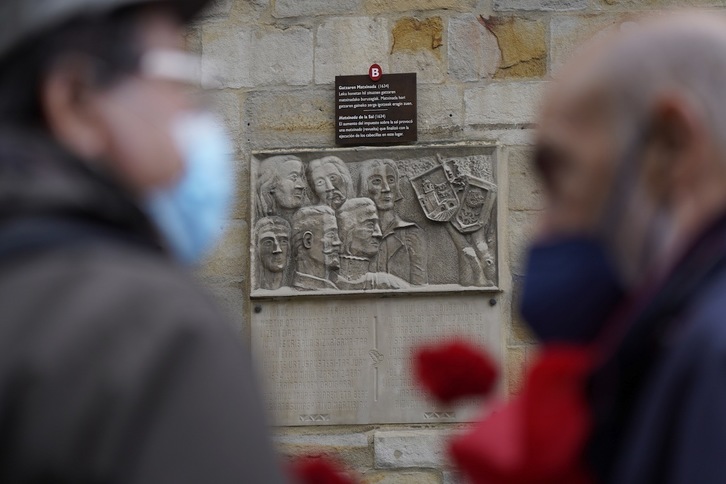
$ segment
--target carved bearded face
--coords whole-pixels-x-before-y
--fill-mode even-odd
[[[335,210],[339,209],[347,199],[346,192],[345,182],[337,166],[331,163],[321,163],[314,167],[311,173],[312,177],[311,183],[318,197],[321,201]]]
[[[316,225],[312,233],[311,241],[308,253],[309,258],[330,269],[335,270],[340,269],[340,262],[339,258],[341,242],[338,235],[338,230],[336,218],[333,214],[321,214],[320,219],[321,223]]]
[[[301,161],[297,159],[290,159],[280,164],[278,168],[278,180],[275,186],[273,195],[279,207],[286,209],[296,209],[301,207],[304,202],[304,192],[306,187],[304,182],[303,165]]]
[[[289,236],[288,231],[284,226],[273,224],[269,224],[264,226],[258,235],[258,246],[259,256],[262,266],[267,270],[273,273],[281,273],[286,267],[289,250]]]
[[[397,186],[397,178],[393,167],[387,164],[379,164],[371,169],[366,181],[367,187],[367,194],[374,202],[378,210],[386,211],[394,209],[394,203],[398,196],[396,192]]]

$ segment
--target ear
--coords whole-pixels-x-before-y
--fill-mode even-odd
[[[303,235],[302,239],[303,245],[306,249],[308,249],[312,248],[313,236],[312,232],[310,231],[306,231]]]
[[[93,106],[94,93],[90,81],[91,69],[87,60],[77,57],[68,57],[57,63],[43,81],[40,94],[41,107],[51,133],[58,141],[75,154],[85,160],[95,160],[101,158],[105,151],[106,143],[101,123]]]
[[[682,191],[690,187],[703,161],[706,127],[697,115],[691,103],[681,95],[670,93],[660,96],[654,105],[651,128],[649,133],[643,168],[646,185],[656,200],[668,203]]]

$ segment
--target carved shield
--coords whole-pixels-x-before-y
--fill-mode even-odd
[[[469,176],[467,176],[467,181],[466,188],[461,196],[460,208],[451,222],[454,227],[460,232],[464,234],[474,233],[484,227],[488,222],[496,197],[496,186],[487,181]]]
[[[443,167],[437,166],[410,180],[417,197],[419,203],[428,219],[439,222],[449,222],[459,209],[459,200],[455,191],[448,179]]]

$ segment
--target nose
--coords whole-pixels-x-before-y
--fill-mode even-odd
[[[386,180],[384,179],[382,182],[382,192],[386,193],[391,191],[390,186]]]
[[[331,181],[330,180],[326,178],[325,181],[325,190],[327,191],[331,191],[335,188]]]
[[[278,241],[276,237],[274,240],[273,238],[273,240],[274,245],[272,254],[277,254],[282,253],[281,246]]]
[[[382,232],[380,227],[379,224],[375,224],[375,227],[372,236],[378,238],[382,238]]]
[[[295,189],[304,189],[304,186],[301,179],[299,178],[297,179],[296,180],[294,186]]]
[[[332,242],[332,245],[336,247],[342,245],[341,241],[337,234],[336,234]]]

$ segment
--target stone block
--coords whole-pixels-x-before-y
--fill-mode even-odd
[[[520,146],[533,145],[536,141],[536,131],[531,127],[520,126],[500,127],[494,127],[483,125],[476,125],[474,126],[466,126],[464,132],[465,138],[471,140],[484,140],[498,143],[505,146]]]
[[[233,0],[214,0],[202,11],[198,18],[199,21],[216,21],[223,20],[228,17],[232,8]]]
[[[477,5],[477,0],[398,0],[394,1],[386,0],[366,0],[364,5],[366,13],[377,14],[395,12],[417,11],[438,10],[455,10],[465,12],[473,10]]]
[[[247,142],[252,149],[289,146],[334,145],[334,92],[330,89],[302,89],[304,90],[256,92],[249,94],[243,108],[247,129]]]
[[[315,54],[315,82],[319,84],[332,84],[336,75],[366,75],[370,65],[377,63],[381,66],[385,74],[388,70],[389,65],[388,61],[391,43],[387,20],[382,18],[352,17],[345,18],[332,18],[325,21],[320,25],[317,32]]]
[[[443,83],[445,79],[446,75],[445,61],[440,56],[431,51],[417,51],[415,52],[397,52],[391,55],[390,62],[390,66],[391,72],[399,72],[404,73],[409,72],[413,72],[417,73],[417,84]]]
[[[205,86],[219,88],[232,88],[255,87],[274,85],[307,85],[313,80],[313,34],[308,28],[292,27],[285,29],[263,28],[238,29],[217,27],[213,25],[203,27],[202,42],[202,81]]]
[[[451,18],[448,25],[448,71],[450,76],[457,80],[466,82],[471,81],[477,81],[483,78],[491,78],[497,70],[501,59],[501,55],[496,37],[482,24],[481,18],[474,15],[465,15]]]
[[[447,465],[446,444],[451,435],[451,431],[437,430],[409,430],[393,431],[378,431],[374,433],[375,464],[377,468],[439,468]]]
[[[407,51],[431,51],[436,53],[440,58],[441,54],[440,48],[443,44],[443,23],[442,18],[437,16],[421,20],[416,18],[406,17],[398,20],[394,26],[392,32],[393,39],[392,52]]]
[[[361,5],[361,0],[337,0],[333,1],[327,0],[276,0],[274,8],[274,16],[279,18],[290,17],[306,17],[322,15],[329,15],[350,14],[358,11]]]
[[[201,32],[199,28],[191,27],[186,30],[184,37],[186,49],[195,54],[201,55],[202,51],[202,47]]]
[[[245,221],[235,220],[227,223],[220,229],[222,235],[214,251],[205,259],[202,271],[202,276],[211,276],[233,278],[235,279],[246,278],[248,264],[249,254],[247,249],[249,245],[249,239],[248,226]]]
[[[521,347],[511,347],[507,349],[505,360],[505,375],[507,383],[507,389],[509,394],[516,394],[520,392],[524,383],[527,367],[531,360],[534,351],[533,347],[523,346]]]
[[[509,334],[508,343],[514,346],[536,344],[536,338],[523,320],[519,310],[519,304],[522,291],[523,277],[515,275],[513,278],[513,294],[512,299],[511,322]]]
[[[587,16],[565,16],[552,18],[550,27],[551,35],[550,53],[551,65],[551,71],[555,73],[589,40],[599,36],[604,36],[616,29],[622,22],[626,21],[626,17],[614,15],[589,15]]]
[[[460,88],[448,85],[440,86],[423,86],[418,89],[418,123],[420,132],[434,131],[445,129],[450,129],[461,126],[463,122],[463,110],[462,91]]]
[[[440,484],[441,482],[438,472],[412,471],[394,472],[388,471],[383,472],[370,472],[365,474],[362,478],[361,484]]]
[[[528,248],[536,229],[541,216],[541,212],[521,211],[509,211],[509,246],[510,264],[511,272],[516,275],[522,275],[524,267],[524,259]]]
[[[249,155],[243,154],[241,158],[234,163],[234,173],[237,189],[231,213],[229,218],[233,220],[247,220],[249,216],[250,198],[246,188],[249,187],[249,163],[247,162]]]
[[[240,100],[237,92],[226,90],[210,91],[209,102],[209,106],[223,121],[234,146],[236,151],[242,133],[240,113]]]
[[[373,453],[369,441],[368,435],[364,433],[348,433],[344,434],[286,434],[274,436],[274,441],[279,451],[284,455],[293,457],[302,456],[327,456],[342,461],[348,466],[356,468],[370,468],[373,464]]]
[[[465,90],[465,121],[467,125],[487,124],[506,125],[526,124],[535,122],[545,82],[496,82],[480,88],[473,88]]]
[[[492,17],[488,19],[480,17],[486,27],[495,37],[501,53],[501,61],[498,69],[494,77],[499,79],[508,78],[535,78],[544,76],[547,71],[547,49],[545,24],[540,20],[531,20],[515,17]]]
[[[443,471],[443,477],[442,484],[464,484],[464,479],[459,473],[455,472],[447,471]]]
[[[441,17],[433,17],[421,20],[416,18],[406,17],[397,21],[393,28],[392,33],[393,42],[392,46],[391,67],[392,72],[414,72],[418,73],[417,79],[419,83],[438,83],[443,82],[445,75],[445,69],[442,51],[443,39],[443,22]]]
[[[494,11],[515,11],[519,10],[526,11],[566,11],[583,10],[587,8],[588,4],[588,0],[494,0]]]
[[[509,149],[508,159],[509,173],[509,206],[510,210],[540,210],[544,208],[545,204],[543,198],[543,187],[532,163],[532,158],[533,152],[531,148],[526,148],[518,147]]]

